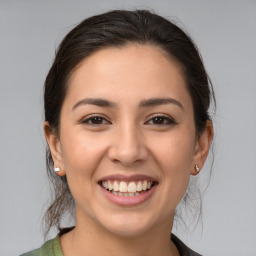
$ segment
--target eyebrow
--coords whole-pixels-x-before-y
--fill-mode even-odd
[[[141,101],[140,105],[138,106],[143,107],[151,107],[161,105],[169,104],[173,104],[179,107],[183,110],[184,108],[182,104],[178,101],[172,98],[153,98],[149,99]]]
[[[182,109],[184,109],[182,104],[178,101],[172,98],[152,98],[150,99],[142,100],[139,105],[139,107],[151,107],[161,105],[169,104],[173,104],[181,108]],[[116,103],[115,103],[111,101],[100,98],[85,98],[81,100],[80,100],[72,107],[72,111],[74,111],[77,107],[81,105],[85,105],[90,104],[88,105],[93,105],[101,107],[108,107],[108,108],[112,107],[116,107]]]
[[[93,105],[101,107],[115,107],[116,105],[115,103],[104,99],[98,98],[85,98],[81,100],[80,100],[72,107],[72,111],[77,108],[77,107],[81,105],[85,105],[90,104],[88,105]]]

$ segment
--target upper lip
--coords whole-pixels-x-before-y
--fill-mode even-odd
[[[156,182],[158,181],[154,178],[146,175],[136,174],[138,175],[132,175],[128,176],[119,174],[114,174],[116,175],[110,175],[102,177],[99,181],[99,182],[108,180],[117,181],[124,181],[128,182],[135,181],[144,181],[144,180]]]

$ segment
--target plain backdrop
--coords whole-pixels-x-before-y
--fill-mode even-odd
[[[203,226],[190,233],[177,231],[181,239],[195,250],[206,256],[256,256],[256,98],[256,0],[243,0],[239,1],[175,0],[135,1],[130,0],[78,1],[51,0],[47,1],[7,0],[0,0],[0,146],[0,192],[1,198],[0,221],[0,256],[17,255],[40,246],[43,242],[40,224],[42,215],[42,207],[47,203],[48,193],[45,170],[45,145],[42,128],[43,118],[42,90],[45,77],[53,60],[55,48],[67,32],[83,19],[89,16],[113,9],[122,8],[129,9],[142,8],[151,9],[163,16],[174,20],[193,37],[200,50],[216,91],[217,109],[215,119],[215,162],[211,182],[204,199]],[[210,170],[204,167],[205,172]]]

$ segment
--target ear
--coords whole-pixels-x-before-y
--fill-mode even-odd
[[[214,132],[213,129],[213,125],[211,121],[209,120],[207,120],[206,127],[205,129],[196,140],[194,153],[192,166],[191,167],[191,174],[193,175],[197,175],[201,169],[202,169],[207,157],[210,147],[213,137]]]
[[[64,166],[63,163],[61,146],[60,141],[56,133],[52,131],[48,122],[46,121],[45,121],[43,126],[45,137],[49,147],[54,164],[54,168],[60,168],[60,171],[56,172],[59,176],[64,176],[65,174]]]

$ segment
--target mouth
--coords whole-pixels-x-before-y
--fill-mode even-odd
[[[106,190],[114,195],[118,196],[127,197],[131,197],[138,196],[150,190],[154,186],[156,185],[156,182],[147,180],[134,181],[126,182],[128,181],[109,180],[99,181],[99,185]]]
[[[158,182],[150,178],[143,176],[135,176],[127,178],[123,176],[117,176],[113,177],[107,177],[99,181],[98,183],[101,189],[107,198],[113,203],[123,206],[131,206],[140,204],[144,202],[149,199],[154,192],[158,184]]]

